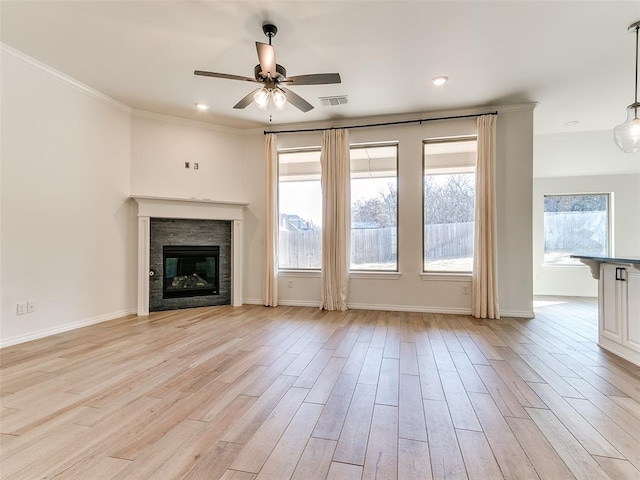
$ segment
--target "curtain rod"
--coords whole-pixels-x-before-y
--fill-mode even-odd
[[[351,129],[399,125],[417,123],[421,124],[424,122],[437,121],[477,117],[485,115],[498,115],[498,111],[494,111],[485,113],[442,117],[428,118],[422,119],[388,122],[340,127],[316,128],[274,131],[263,131],[265,135],[270,133],[275,134],[294,133],[313,132],[340,129]]]

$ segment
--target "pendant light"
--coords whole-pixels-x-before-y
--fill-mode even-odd
[[[628,31],[635,31],[636,37],[635,64],[635,101],[627,107],[627,118],[625,122],[614,129],[614,138],[615,142],[624,152],[629,153],[640,152],[640,121],[639,117],[640,109],[640,104],[638,101],[638,41],[640,26],[640,21],[629,26]]]

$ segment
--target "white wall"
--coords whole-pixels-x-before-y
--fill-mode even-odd
[[[470,295],[463,293],[463,287],[470,285],[470,278],[448,276],[421,276],[422,260],[422,139],[476,133],[475,118],[452,121],[351,130],[351,143],[399,141],[399,278],[352,275],[349,286],[348,304],[352,308],[368,308],[398,310],[470,313]],[[531,204],[532,192],[532,106],[521,108],[505,109],[498,115],[497,150],[498,251],[499,262],[499,284],[502,315],[531,316],[533,311],[532,300]],[[320,281],[318,273],[297,273],[281,273],[279,283],[279,300],[280,304],[320,305]],[[278,148],[319,146],[321,141],[320,133],[303,134],[281,134],[278,138]]]
[[[161,196],[177,198],[194,198],[231,201],[244,201],[244,163],[242,153],[242,131],[178,118],[141,112],[135,112],[131,120],[131,193],[137,195]],[[190,162],[190,168],[185,168],[185,162]],[[193,168],[196,162],[199,169]]]
[[[263,225],[264,173],[264,136],[260,133],[246,133],[241,130],[144,112],[135,112],[132,118],[131,161],[132,183],[131,194],[179,198],[193,198],[243,202],[250,203],[244,212],[243,296],[246,301],[261,304],[262,292]],[[184,162],[190,162],[190,168],[186,170]],[[198,163],[198,170],[194,169],[194,163]]]
[[[611,193],[613,197],[612,208],[612,219],[613,255],[640,257],[640,154],[625,154],[614,145],[611,131],[598,131],[557,134],[536,135],[534,139],[534,170],[533,213],[534,293],[540,295],[597,296],[597,283],[586,266],[544,266],[543,197],[548,194],[597,193]]]
[[[612,193],[611,215],[613,255],[640,257],[640,174],[628,174],[626,175],[591,176],[540,178],[534,180],[534,293],[541,295],[598,296],[597,280],[593,279],[587,266],[554,266],[544,265],[544,238],[543,205],[544,195],[551,194],[584,193]]]
[[[130,188],[130,117],[128,109],[16,52],[2,48],[1,161],[1,285],[1,345],[7,345],[130,313],[136,305],[135,260],[135,226],[132,207],[128,199]],[[16,303],[28,300],[36,301],[36,312],[17,316]]]

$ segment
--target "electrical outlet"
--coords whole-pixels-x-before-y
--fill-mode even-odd
[[[36,302],[34,301],[28,301],[27,304],[27,311],[28,313],[32,313],[36,311]]]
[[[22,315],[27,313],[27,302],[20,302],[18,303],[17,304],[17,313],[18,315]]]
[[[468,295],[470,292],[469,286],[463,286],[463,293],[464,295]]]
[[[293,288],[293,280],[288,280],[287,285],[288,288]]]
[[[199,164],[194,162],[193,167],[194,165],[194,170],[198,170],[199,168]]]

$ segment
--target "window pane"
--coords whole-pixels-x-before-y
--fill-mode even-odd
[[[544,197],[544,262],[548,264],[573,265],[582,265],[577,259],[571,259],[569,255],[574,254],[597,256],[605,256],[609,254],[609,221],[608,216],[609,194],[592,194],[590,195],[549,195]]]
[[[320,180],[320,150],[287,152],[279,152],[279,269],[319,269],[321,265],[321,236],[322,204]]]
[[[397,145],[382,145],[380,146],[352,147],[350,152],[351,163],[351,270],[397,270]]]
[[[423,212],[424,226],[424,271],[441,272],[471,272],[473,265],[473,246],[475,185],[476,139],[466,139],[424,143],[424,208]]]

